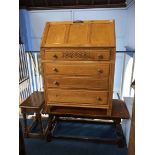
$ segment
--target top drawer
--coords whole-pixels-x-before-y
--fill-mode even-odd
[[[46,50],[43,58],[45,60],[63,60],[61,61],[70,60],[68,61],[74,60],[72,61],[79,60],[77,61],[84,60],[90,61],[95,60],[99,61],[106,60],[110,60],[110,49],[108,50],[70,50],[66,51],[68,50],[60,51],[54,51]]]

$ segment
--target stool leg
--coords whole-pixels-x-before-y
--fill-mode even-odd
[[[27,123],[26,112],[22,112],[24,123],[24,137],[27,138],[28,138],[28,132]]]
[[[36,115],[34,119],[36,120],[34,120],[34,124],[33,129],[34,129],[38,126],[38,122],[39,122],[37,114]]]

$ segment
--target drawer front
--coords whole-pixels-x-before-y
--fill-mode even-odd
[[[101,63],[92,63],[84,62],[74,63],[68,62],[70,63],[44,63],[44,73],[47,75],[71,75],[92,76],[103,77],[107,77],[109,76],[110,68],[109,64]]]
[[[85,107],[90,107],[99,108],[107,106],[108,102],[108,92],[104,91],[95,91],[77,90],[73,90],[55,89],[48,89],[47,94],[47,102],[53,104],[51,105],[60,106],[68,106]]]
[[[97,89],[108,90],[109,82],[109,78],[105,78],[101,79],[89,77],[70,77],[54,76],[50,76],[46,77],[46,83],[47,87],[52,88],[72,88],[81,89],[79,88],[84,89]]]
[[[95,60],[99,61],[106,60],[110,60],[110,50],[105,50],[101,51],[45,51],[45,54],[44,59],[47,60],[64,60],[62,61],[68,60],[72,61],[73,59],[73,61],[78,60],[78,61],[83,60],[89,61],[90,59],[90,61]]]

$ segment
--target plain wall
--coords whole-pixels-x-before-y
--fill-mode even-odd
[[[134,1],[131,1],[129,6],[126,8],[116,8],[86,9],[79,9],[59,10],[46,10],[28,11],[30,21],[31,33],[31,38],[33,43],[34,51],[36,51],[40,50],[40,43],[44,28],[46,22],[49,21],[63,21],[84,20],[109,20],[113,19],[115,20],[116,38],[116,50],[119,51],[125,51],[125,46],[129,46],[130,48],[135,49],[135,6]]]
[[[120,51],[124,51],[125,49],[125,41],[126,33],[127,21],[126,16],[127,10],[124,8],[111,8],[109,9],[81,9],[61,10],[43,10],[33,11],[29,11],[30,24],[31,30],[31,36],[33,43],[34,50],[39,51],[40,49],[40,43],[41,39],[45,24],[48,21],[64,21],[83,20],[108,20],[113,19],[115,20],[116,40],[116,50]]]
[[[127,19],[126,35],[125,44],[127,46],[134,50],[135,50],[135,4],[136,3],[132,2],[126,11]]]
[[[132,115],[132,111],[134,99],[133,97],[124,97],[124,100],[126,105],[129,112],[130,118],[128,119],[123,119],[121,123],[124,135],[125,135],[126,143],[128,147],[129,142],[130,132],[131,125]]]

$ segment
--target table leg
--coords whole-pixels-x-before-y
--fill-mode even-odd
[[[52,137],[54,135],[54,131],[57,124],[58,119],[59,118],[55,116],[53,120],[52,121],[51,134]]]
[[[24,137],[27,138],[28,138],[28,130],[27,123],[26,112],[22,112],[24,123]]]
[[[124,147],[124,137],[121,124],[119,123],[121,123],[121,119],[116,119],[118,120],[114,120],[116,130],[117,138],[117,143],[119,147]]]
[[[40,113],[36,113],[36,118],[40,126],[40,132],[42,139],[44,136],[44,131],[42,123],[41,114]]]
[[[51,141],[52,137],[51,131],[52,129],[52,125],[54,117],[53,115],[49,114],[48,123],[46,134],[46,139],[49,143]]]

